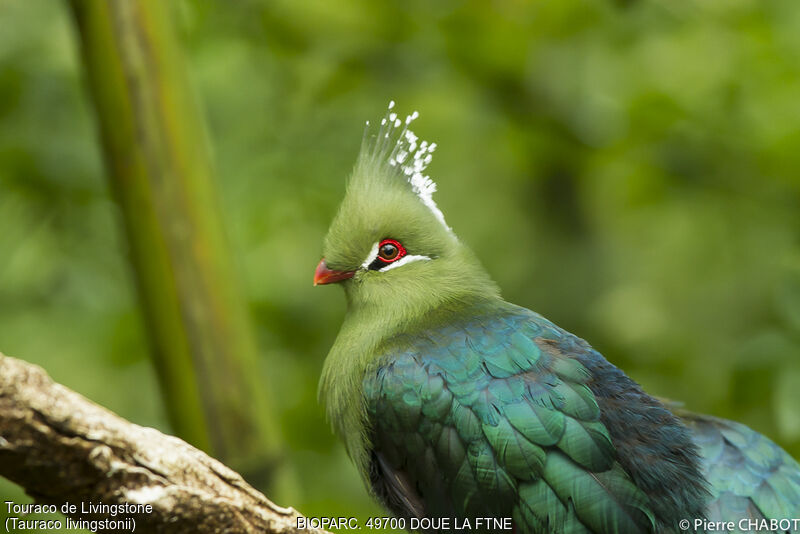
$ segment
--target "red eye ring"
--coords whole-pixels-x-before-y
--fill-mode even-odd
[[[392,263],[405,256],[408,253],[401,243],[396,240],[387,238],[380,241],[378,245],[378,252],[377,259],[384,263]]]

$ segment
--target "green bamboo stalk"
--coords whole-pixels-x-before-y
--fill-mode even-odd
[[[187,78],[182,53],[171,22],[168,3],[161,0],[70,0],[98,122],[111,188],[121,210],[138,288],[153,348],[152,354],[172,425],[179,436],[216,456],[252,479],[274,471],[279,453],[279,440],[264,393],[257,380],[256,347],[244,301],[240,294],[228,246],[223,232],[205,128]],[[264,480],[252,480],[263,488]]]

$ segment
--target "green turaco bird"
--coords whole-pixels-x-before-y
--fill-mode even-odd
[[[329,417],[371,492],[408,527],[433,530],[467,526],[473,531],[511,527],[520,533],[619,533],[701,531],[800,531],[800,465],[770,440],[738,423],[684,412],[653,397],[582,340],[527,309],[506,302],[471,251],[456,237],[432,198],[436,185],[423,173],[436,146],[420,140],[407,128],[417,112],[401,121],[393,111],[393,102],[376,135],[366,135],[343,201],[324,242],[324,256],[315,273],[314,284],[338,283],[346,290],[347,310],[342,328],[324,364],[319,391]],[[507,519],[507,523],[490,523],[484,518]],[[449,523],[437,523],[431,518],[446,518]]]

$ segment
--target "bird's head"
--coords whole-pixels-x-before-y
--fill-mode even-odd
[[[497,290],[469,250],[454,235],[432,197],[437,187],[424,172],[437,145],[418,139],[408,127],[417,115],[416,111],[403,120],[392,111],[393,101],[376,134],[370,134],[369,122],[358,159],[348,183],[345,197],[325,239],[323,255],[314,277],[314,284],[342,283],[351,306],[368,307],[372,305],[397,309],[411,307],[421,310],[448,301],[455,301],[479,294],[497,295]]]

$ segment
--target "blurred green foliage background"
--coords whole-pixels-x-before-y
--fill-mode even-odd
[[[310,515],[385,515],[371,502],[316,402],[316,386],[322,361],[337,332],[345,305],[339,289],[311,287],[324,236],[359,148],[364,121],[381,116],[390,98],[401,113],[419,110],[416,133],[441,145],[429,170],[439,186],[437,200],[457,234],[476,251],[509,300],[533,309],[586,339],[653,394],[684,401],[689,409],[739,420],[764,433],[800,459],[800,34],[800,5],[795,0],[605,1],[524,2],[520,0],[374,2],[370,0],[197,2],[173,1],[194,84],[209,124],[225,221],[259,336],[263,387],[273,391],[287,453],[303,490],[296,496],[271,496]],[[170,432],[153,372],[116,207],[110,199],[71,21],[65,6],[52,0],[0,1],[0,351],[40,364],[57,380],[135,422]],[[19,488],[0,480],[0,495],[23,502]]]

